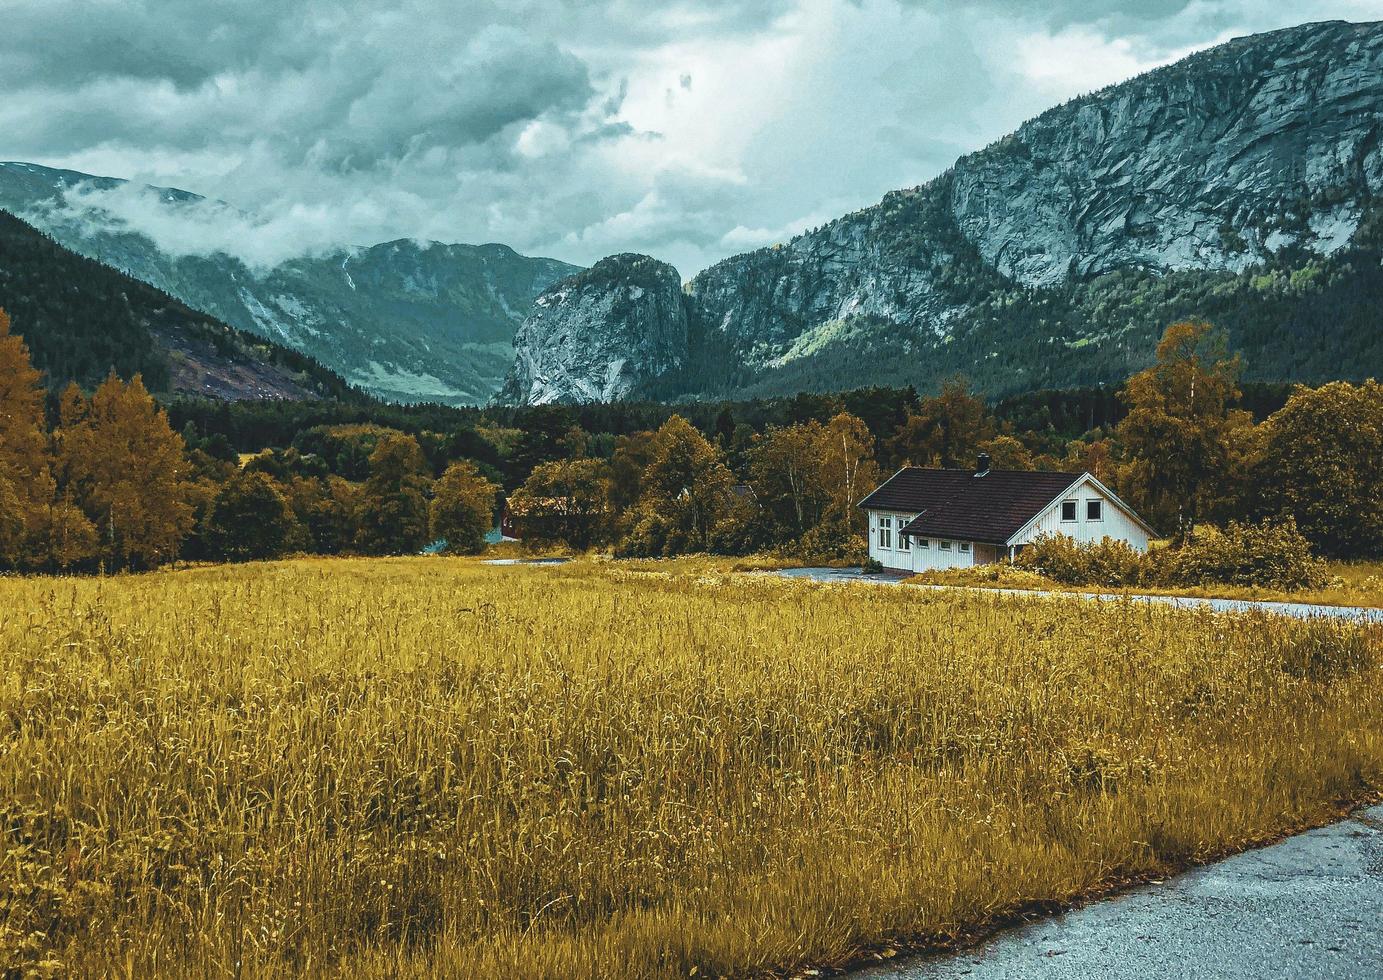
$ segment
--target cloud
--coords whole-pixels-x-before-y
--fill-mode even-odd
[[[134,187],[74,202],[153,235],[171,252],[225,250],[261,265],[315,250],[401,238],[505,242],[522,251],[589,264],[607,252],[639,249],[674,262],[685,276],[732,252],[775,241],[930,177],[1048,106],[1232,36],[1313,19],[1383,17],[1383,0],[1305,0],[1290,10],[1268,0],[979,0],[963,6],[941,0],[303,0],[7,0],[0,49],[8,80],[0,114],[3,156],[193,191],[225,202],[173,208]]]

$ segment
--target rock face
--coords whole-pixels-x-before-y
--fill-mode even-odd
[[[226,253],[171,255],[150,238],[132,230],[100,209],[100,199],[73,193],[79,189],[114,190],[123,181],[20,163],[0,163],[0,207],[16,214],[76,252],[122,270],[231,325],[307,353],[345,376],[350,382],[382,398],[406,402],[485,403],[498,388],[514,356],[513,336],[535,299],[550,284],[578,268],[552,259],[524,257],[505,245],[460,245],[404,240],[295,258],[269,268],[253,268]],[[151,189],[170,210],[207,203],[196,195],[171,189]]]
[[[995,146],[960,161],[955,170],[951,208],[961,230],[997,270],[1029,286],[1053,285],[1072,273],[1087,276],[1121,266],[1143,264],[1169,269],[1246,267],[1295,242],[1325,254],[1344,246],[1360,222],[1363,198],[1383,188],[1379,133],[1383,112],[1383,31],[1376,25],[1325,24],[1240,39],[1042,115]]]
[[[990,391],[1111,380],[1125,376],[1170,316],[1210,315],[1227,290],[1261,286],[1263,276],[1302,274],[1354,247],[1383,184],[1383,25],[1333,22],[1241,38],[1049,111],[922,187],[890,193],[879,203],[784,244],[727,259],[694,277],[685,292],[689,345],[683,366],[667,349],[636,371],[651,379],[636,394],[753,395],[874,383],[931,383],[946,373],[964,371]],[[1281,376],[1310,380],[1312,370],[1279,355],[1319,318],[1276,295],[1262,300],[1274,319],[1267,333],[1240,330],[1250,365],[1257,349]],[[643,352],[620,339],[641,334],[620,321],[616,306],[584,294],[583,334],[605,362],[637,362]],[[567,379],[558,363],[548,362],[540,385],[505,389],[504,398],[519,401],[604,388]],[[525,330],[518,341],[516,369],[541,359],[546,335]],[[1360,276],[1365,264],[1340,261],[1343,275]],[[1365,338],[1354,346],[1383,357]],[[1148,295],[1164,298],[1177,294],[1155,309]]]
[[[593,267],[556,283],[538,298],[515,338],[517,357],[497,400],[501,402],[532,405],[554,403],[606,402],[624,399],[644,382],[682,368],[688,352],[687,319],[678,272],[669,265],[643,255],[623,254],[605,258]]]

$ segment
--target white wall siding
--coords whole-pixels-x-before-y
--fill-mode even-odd
[[[976,547],[973,543],[954,540],[945,540],[949,548],[942,548],[943,539],[933,538],[922,539],[914,538],[912,542],[913,552],[912,570],[917,572],[960,567],[968,567],[976,562]],[[967,550],[962,550],[962,544],[968,545]],[[926,547],[921,546],[925,539]]]
[[[909,571],[913,569],[913,550],[900,548],[899,530],[912,520],[916,515],[903,512],[869,510],[869,556],[888,568]],[[890,546],[884,547],[881,543],[880,527],[882,518],[889,518],[891,525],[888,536]]]
[[[1084,543],[1094,543],[1106,538],[1121,539],[1139,551],[1146,551],[1150,539],[1144,528],[1087,477],[1067,493],[1053,502],[1013,543],[1017,545],[1028,544],[1041,535],[1064,534]],[[1092,521],[1087,519],[1087,502],[1091,500],[1102,500],[1102,520]],[[1062,501],[1076,500],[1076,521],[1062,521]]]
[[[922,547],[919,538],[911,538],[907,549],[900,548],[898,530],[909,523],[916,515],[903,512],[869,510],[869,555],[887,568],[905,571],[925,571],[967,566],[992,560],[992,547],[969,543],[968,550],[962,550],[962,541],[949,540],[949,549],[942,549],[940,539],[933,538],[927,539],[927,547]],[[882,547],[879,532],[882,518],[890,518],[890,547]]]

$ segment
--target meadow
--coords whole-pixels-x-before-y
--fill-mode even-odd
[[[102,578],[0,578],[0,972],[46,976],[672,977],[774,974],[860,962],[896,949],[953,945],[1018,915],[1151,877],[1322,821],[1383,788],[1383,631],[1360,626],[911,589],[819,585],[721,572],[706,563],[577,561],[563,567],[492,567],[461,558],[308,560]]]

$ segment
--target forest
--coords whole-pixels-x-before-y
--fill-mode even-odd
[[[1179,542],[1202,524],[1290,523],[1318,555],[1347,558],[1383,556],[1383,386],[1335,382],[1316,388],[1240,384],[1243,366],[1211,325],[1189,321],[1168,327],[1149,366],[1121,387],[1033,393],[987,404],[957,376],[934,397],[890,388],[711,405],[630,404],[473,409],[346,402],[155,400],[137,374],[124,381],[114,372],[89,394],[76,384],[52,393],[29,356],[22,329],[0,320],[0,568],[29,571],[147,569],[178,560],[240,561],[291,554],[414,554],[428,548],[464,553],[481,551],[505,508],[528,546],[612,550],[622,556],[774,553],[804,561],[862,561],[866,552],[857,502],[884,477],[902,465],[969,467],[985,451],[997,468],[1090,471],[1136,507],[1163,534]]]

